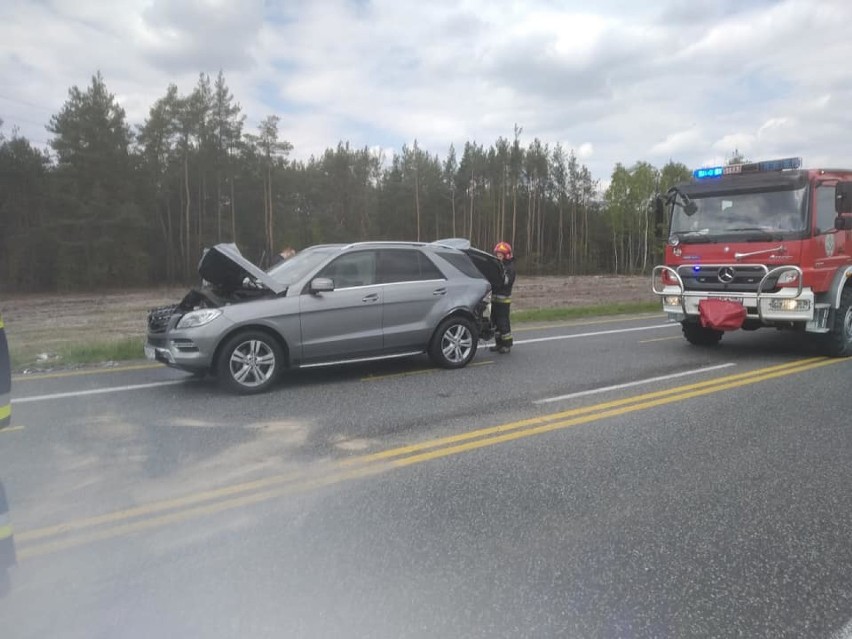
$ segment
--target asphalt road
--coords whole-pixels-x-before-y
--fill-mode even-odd
[[[143,364],[113,370],[16,379],[13,384],[13,430],[0,433],[0,474],[9,496],[20,562],[12,575],[12,592],[0,601],[0,633],[12,637],[852,637],[852,502],[847,481],[852,453],[848,399],[852,361],[821,358],[804,340],[770,330],[727,335],[720,348],[694,349],[658,316],[592,320],[516,331],[516,349],[506,357],[481,350],[471,367],[458,371],[433,370],[425,359],[292,373],[267,395],[249,398],[225,395],[210,381]]]

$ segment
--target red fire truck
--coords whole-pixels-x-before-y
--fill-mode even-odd
[[[685,338],[692,344],[703,346],[716,345],[727,330],[773,327],[811,333],[829,356],[852,356],[852,170],[824,169],[802,169],[799,157],[699,169],[693,172],[693,181],[674,187],[656,199],[657,229],[669,228],[663,264],[653,269],[653,287],[670,319],[681,323]]]

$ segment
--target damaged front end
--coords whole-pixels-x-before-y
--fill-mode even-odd
[[[209,365],[208,357],[204,356],[206,350],[190,336],[184,335],[182,331],[201,327],[221,317],[221,308],[235,304],[275,297],[286,292],[286,287],[243,257],[235,244],[220,244],[205,251],[198,267],[198,272],[202,279],[202,285],[191,289],[179,303],[157,307],[149,310],[147,320],[147,341],[145,345],[146,358],[185,370],[198,371],[206,369]]]

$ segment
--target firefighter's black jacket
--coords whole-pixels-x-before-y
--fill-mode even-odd
[[[502,282],[492,288],[492,295],[496,298],[511,298],[512,290],[514,284],[516,275],[514,262],[514,258],[503,260],[503,268],[504,274]]]

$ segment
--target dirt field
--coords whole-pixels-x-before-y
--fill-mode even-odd
[[[21,295],[0,299],[0,310],[4,319],[11,348],[19,354],[50,353],[69,343],[97,340],[107,341],[141,337],[145,334],[145,319],[148,308],[177,302],[188,289],[177,288],[94,294],[40,295]],[[513,309],[524,309],[591,306],[617,302],[653,302],[656,298],[651,294],[649,277],[584,276],[576,277],[522,277],[518,278],[513,294]]]

